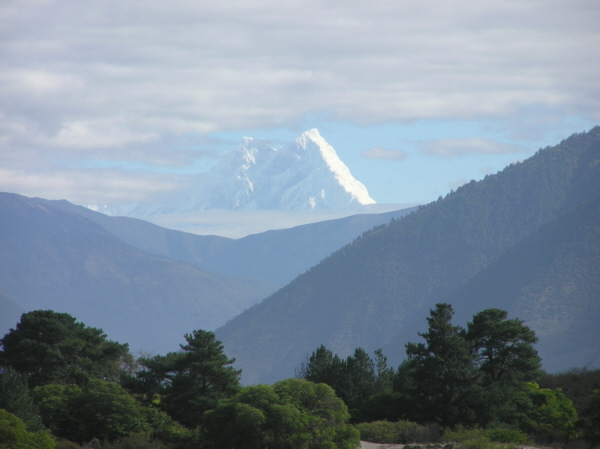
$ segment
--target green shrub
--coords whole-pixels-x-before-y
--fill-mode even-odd
[[[491,447],[491,442],[485,431],[479,428],[467,428],[461,425],[460,425],[453,429],[447,429],[444,431],[442,439],[446,442],[454,442],[461,443],[462,447],[467,449],[471,448],[474,449],[479,448],[481,449]]]
[[[461,446],[464,449],[492,449],[496,447],[487,437],[483,436],[476,436],[471,439],[468,439],[463,442]]]
[[[529,441],[528,435],[518,430],[505,428],[496,428],[494,429],[488,429],[486,432],[487,436],[491,441],[496,442],[508,443],[525,444]]]
[[[443,441],[453,442],[457,442],[461,443],[467,440],[477,438],[485,435],[484,431],[478,428],[469,428],[459,425],[454,428],[446,428],[443,433],[442,437]]]
[[[439,427],[436,424],[425,426],[420,425],[413,422],[401,420],[396,422],[380,421],[376,421],[368,423],[361,423],[356,425],[361,435],[361,439],[375,443],[388,444],[401,444],[425,442],[434,442],[439,440],[441,432]]]
[[[541,389],[537,383],[527,383],[526,397],[531,401],[532,407],[528,412],[526,419],[522,424],[523,430],[534,436],[535,440],[545,443],[558,442],[563,444],[577,437],[577,431],[575,427],[575,423],[578,419],[576,411],[571,400],[566,397],[560,389]]]
[[[389,444],[400,443],[400,441],[397,441],[397,437],[394,424],[387,421],[376,421],[369,423],[360,423],[355,426],[360,431],[361,440],[372,442]]]
[[[32,432],[27,431],[24,421],[6,410],[0,409],[0,449],[54,449],[55,445],[54,439],[46,431]]]

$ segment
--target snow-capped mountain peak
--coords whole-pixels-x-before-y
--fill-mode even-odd
[[[290,144],[277,148],[263,141],[246,137],[236,151],[231,152],[209,172],[205,176],[201,176],[193,193],[195,210],[212,209],[284,209],[289,210],[316,209],[343,209],[348,207],[376,203],[368,194],[366,187],[352,176],[347,166],[342,162],[333,148],[319,133],[317,129],[312,129],[305,132]]]
[[[319,151],[321,156],[340,185],[346,192],[356,199],[357,203],[363,205],[376,203],[369,195],[365,186],[354,178],[345,164],[341,161],[333,147],[322,137],[317,129],[314,128],[305,132],[296,139],[297,144],[306,149],[311,145],[316,145]]]
[[[303,133],[291,143],[277,147],[264,140],[245,137],[238,148],[228,153],[210,171],[197,175],[190,189],[172,196],[165,200],[165,204],[140,205],[127,214],[146,217],[168,213],[193,212],[212,209],[233,210],[302,210],[319,209],[344,210],[375,203],[364,185],[355,179],[346,165],[341,161],[336,152],[319,133],[316,128]]]

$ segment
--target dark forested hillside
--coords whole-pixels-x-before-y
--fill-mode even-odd
[[[596,345],[585,342],[600,342],[600,327],[598,323],[600,315],[600,196],[578,205],[544,226],[532,236],[520,242],[450,295],[443,300],[456,305],[457,319],[468,320],[473,310],[500,306],[517,316],[535,329],[539,338],[538,349],[545,357],[544,368],[554,372],[577,366],[583,366],[594,361],[597,365],[600,361],[600,351]]]
[[[556,219],[578,205],[594,199],[600,192],[600,126],[586,133],[574,135],[554,147],[541,150],[533,157],[477,182],[472,182],[402,219],[368,233],[350,245],[346,246],[264,301],[233,320],[217,331],[229,354],[235,356],[244,372],[244,382],[267,382],[291,375],[307,354],[323,343],[338,354],[346,354],[360,345],[370,350],[397,342],[396,354],[387,353],[392,357],[401,357],[404,352],[403,343],[415,339],[417,329],[422,330],[424,324],[419,321],[432,306],[466,283],[521,241],[536,234],[542,226]],[[600,276],[596,265],[581,283],[593,292],[593,286],[585,283]],[[553,309],[536,309],[536,315],[545,323],[549,322]],[[517,310],[506,308],[512,315],[533,305],[531,298]],[[549,282],[545,288],[553,289],[552,276],[536,277],[539,282]],[[565,345],[579,346],[590,342],[567,339]],[[559,240],[575,230],[571,228],[555,236]],[[593,363],[600,363],[600,355],[594,354]],[[533,327],[543,338],[543,329]],[[597,290],[591,298],[598,303]],[[504,303],[493,305],[504,309]],[[566,328],[562,335],[569,335]]]

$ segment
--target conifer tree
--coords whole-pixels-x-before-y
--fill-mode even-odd
[[[438,303],[430,312],[428,332],[418,334],[425,339],[425,343],[408,343],[406,347],[407,361],[412,378],[413,394],[421,410],[421,421],[436,421],[443,425],[470,424],[475,420],[472,404],[476,397],[476,388],[479,374],[474,366],[469,344],[461,327],[452,325],[453,308],[450,304]]]

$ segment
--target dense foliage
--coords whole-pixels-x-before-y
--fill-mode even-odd
[[[545,443],[566,443],[580,437],[593,444],[599,444],[598,425],[600,421],[600,370],[573,370],[555,375],[543,374],[535,348],[536,335],[519,319],[509,319],[505,310],[487,309],[475,314],[465,329],[452,323],[453,307],[440,302],[430,312],[427,331],[419,334],[423,342],[406,344],[406,360],[396,369],[389,367],[383,351],[375,350],[373,358],[361,347],[343,359],[321,344],[297,371],[298,377],[268,385],[240,386],[239,373],[213,333],[198,329],[187,335],[179,351],[140,359],[134,364],[124,345],[108,341],[100,330],[88,328],[67,314],[39,311],[23,315],[21,324],[2,338],[2,362],[0,374],[0,448],[77,449],[83,444],[100,449],[212,449],[224,447],[318,449],[357,448],[360,436],[385,442],[433,441],[451,438],[465,442],[465,447],[491,447],[494,441],[523,444],[529,438]],[[82,338],[97,349],[76,355],[64,348],[83,347]],[[37,371],[32,369],[37,356],[42,360]],[[10,360],[24,371],[6,363]]]
[[[108,340],[102,330],[86,326],[68,314],[45,310],[25,313],[14,330],[5,335],[0,342],[3,348],[0,352],[0,366],[11,366],[25,376],[30,387],[52,383],[59,383],[84,385],[91,378],[102,378],[108,380],[118,380],[121,370],[121,363],[129,354],[127,344],[121,344]]]
[[[375,350],[375,361],[361,348],[356,348],[353,355],[349,356],[345,359],[339,358],[322,344],[297,371],[297,376],[313,382],[324,383],[334,388],[337,394],[347,405],[356,421],[361,417],[361,408],[370,397],[377,393],[391,393],[393,380],[393,369],[387,367],[387,360],[380,349]]]
[[[407,360],[406,367],[411,379],[410,384],[403,387],[404,391],[415,398],[420,420],[433,420],[443,425],[457,425],[458,423],[473,424],[476,419],[474,403],[478,392],[477,386],[479,382],[480,373],[473,364],[473,356],[469,342],[465,337],[463,329],[452,324],[453,309],[449,304],[438,304],[427,319],[429,323],[429,331],[420,335],[425,339],[425,343],[407,343],[406,348]]]
[[[143,368],[136,373],[135,378],[126,382],[132,390],[144,394],[146,401],[157,401],[157,405],[180,423],[192,428],[200,425],[204,412],[215,408],[219,400],[229,397],[239,390],[239,371],[233,368],[234,359],[230,359],[224,354],[221,342],[215,339],[214,333],[196,329],[192,334],[185,334],[186,344],[181,346],[181,351],[138,360]]]
[[[0,449],[54,449],[54,441],[48,433],[42,431],[38,432],[29,432],[25,424],[21,419],[5,410],[0,409]]]
[[[592,442],[597,436],[592,425],[598,421],[598,398],[592,395],[596,384],[588,381],[585,388],[587,401],[578,401],[585,406],[580,419],[572,400],[563,393],[555,382],[552,388],[540,388],[535,381],[544,378],[551,384],[552,376],[544,375],[540,369],[541,361],[534,347],[537,340],[534,332],[518,319],[510,319],[505,311],[498,309],[487,309],[475,314],[465,329],[452,323],[453,307],[446,303],[438,303],[427,319],[429,331],[419,334],[424,342],[406,344],[407,359],[395,370],[388,369],[380,349],[376,353],[377,364],[360,348],[345,361],[321,344],[296,373],[301,377],[331,385],[341,398],[353,398],[358,390],[362,395],[351,410],[353,422],[371,421],[378,424],[358,426],[369,435],[380,435],[384,442],[404,442],[409,438],[426,433],[433,438],[431,427],[419,427],[416,423],[423,425],[437,423],[440,427],[453,428],[463,426],[491,429],[477,437],[487,441],[518,442],[526,432],[540,442],[568,442],[578,437],[578,430]],[[362,379],[369,379],[370,388],[358,389],[354,385],[363,385]],[[358,365],[363,367],[359,370],[348,369]],[[382,368],[375,370],[376,364]]]
[[[294,448],[317,449],[353,449],[359,445],[359,435],[355,428],[347,423],[349,416],[346,406],[327,385],[314,383],[298,379],[289,379],[272,385],[257,385],[244,388],[232,398],[220,402],[217,408],[207,413],[205,426],[206,432],[206,447],[212,449],[231,447],[282,449]]]

